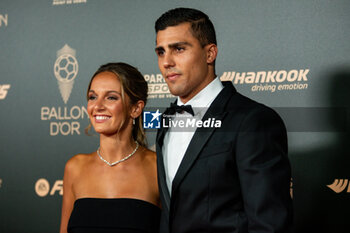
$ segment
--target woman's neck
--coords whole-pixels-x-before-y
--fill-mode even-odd
[[[100,154],[103,158],[111,163],[122,159],[129,155],[131,153],[132,153],[136,146],[136,144],[132,138],[131,134],[123,136],[118,134],[116,135],[110,136],[104,135],[100,135]]]

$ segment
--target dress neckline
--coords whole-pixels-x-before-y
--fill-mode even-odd
[[[93,200],[110,201],[110,200],[117,201],[134,201],[142,203],[149,205],[150,205],[159,209],[161,208],[151,202],[136,198],[125,198],[127,197],[119,198],[108,198],[90,197],[82,197],[75,200],[74,203],[86,200]]]

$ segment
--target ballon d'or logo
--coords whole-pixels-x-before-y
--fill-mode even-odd
[[[65,104],[66,104],[70,96],[74,83],[74,79],[76,78],[78,71],[78,63],[76,57],[76,51],[70,47],[66,44],[61,48],[61,49],[57,51],[57,58],[54,65],[54,74],[58,82],[59,89],[63,100]]]

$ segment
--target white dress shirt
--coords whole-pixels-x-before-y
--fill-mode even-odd
[[[167,185],[169,190],[170,196],[172,189],[172,183],[178,169],[186,151],[189,144],[194,134],[196,129],[192,128],[186,131],[186,128],[182,131],[177,130],[173,130],[170,127],[165,135],[162,150]],[[176,121],[177,120],[182,118],[185,116],[190,118],[192,117],[201,120],[209,107],[214,100],[223,88],[223,86],[219,78],[217,77],[203,89],[199,93],[186,103],[186,105],[191,105],[194,111],[194,116],[186,112],[182,113],[176,113],[172,120]],[[177,105],[184,105],[178,96],[177,101]]]

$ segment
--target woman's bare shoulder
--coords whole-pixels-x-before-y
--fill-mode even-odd
[[[93,157],[94,153],[93,151],[93,153],[85,154],[77,154],[72,157],[67,161],[65,166],[65,170],[71,171],[75,171],[78,170],[87,163],[91,161]]]
[[[146,167],[152,170],[156,169],[157,160],[156,153],[154,151],[150,150],[145,147],[142,147],[141,154],[142,152],[142,157],[143,165],[146,169]]]
[[[144,154],[145,158],[146,158],[153,161],[153,160],[156,161],[156,153],[153,151],[145,147],[141,148],[143,149],[142,152]]]

